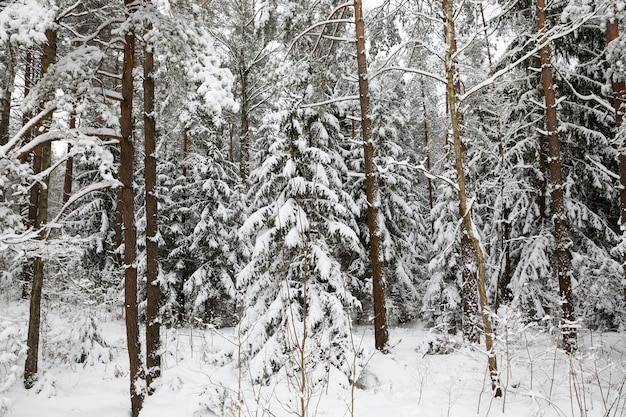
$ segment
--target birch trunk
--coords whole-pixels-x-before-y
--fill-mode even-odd
[[[496,356],[493,350],[494,332],[489,315],[485,283],[486,279],[486,263],[479,237],[473,223],[471,205],[468,201],[468,195],[466,187],[466,178],[463,159],[465,151],[461,138],[461,123],[457,106],[458,80],[456,63],[454,56],[456,51],[453,0],[444,0],[446,19],[446,37],[447,45],[445,59],[447,82],[446,88],[448,99],[449,112],[452,129],[452,135],[458,186],[459,207],[464,233],[471,244],[471,248],[476,263],[477,271],[476,282],[481,315],[484,328],[486,349],[488,356],[488,366],[492,389],[495,397],[500,397],[502,393],[499,379]]]

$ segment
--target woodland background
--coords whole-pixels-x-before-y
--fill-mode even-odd
[[[7,300],[29,300],[29,333],[23,334],[8,321],[0,322],[4,391],[20,376],[23,356],[25,387],[37,383],[41,298],[92,308],[124,309],[133,416],[138,414],[144,397],[153,393],[161,373],[161,326],[235,327],[240,343],[214,361],[236,361],[252,382],[264,384],[283,371],[301,376],[302,393],[332,367],[354,386],[352,325],[375,324],[375,348],[386,353],[393,326],[421,322],[443,335],[462,334],[465,343],[476,344],[484,336],[493,394],[501,395],[499,371],[493,354],[494,322],[515,313],[523,323],[558,329],[561,348],[570,355],[577,351],[579,329],[623,331],[625,322],[624,233],[626,202],[626,153],[622,126],[626,48],[618,28],[626,16],[621,1],[441,1],[390,0],[379,3],[271,0],[71,1],[16,0],[0,2],[0,260],[2,291]],[[98,341],[97,321],[89,315],[79,340]],[[86,360],[90,348],[75,359]]]

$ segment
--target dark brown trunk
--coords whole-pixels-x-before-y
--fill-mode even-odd
[[[72,156],[68,156],[66,162],[64,178],[63,197],[63,203],[67,203],[72,193],[73,169],[73,158]],[[76,128],[76,119],[75,114],[71,114],[69,122],[69,128],[72,130]],[[71,154],[72,145],[68,144],[67,151],[69,155]]]
[[[146,312],[146,363],[147,367],[146,380],[148,396],[154,392],[153,381],[160,377],[161,371],[160,344],[160,319],[159,315],[160,295],[160,287],[158,279],[158,226],[157,193],[156,128],[154,109],[154,58],[153,53],[147,45],[144,49],[144,61],[143,65],[144,75],[143,87],[144,91],[144,144],[145,152],[144,169],[145,189],[146,233],[145,243],[146,247],[146,274],[147,282],[146,295],[147,299]]]
[[[538,158],[539,168],[541,176],[539,184],[538,204],[539,212],[539,217],[542,222],[547,219],[546,199],[547,195],[547,182],[546,178],[547,172],[546,168],[545,147],[545,136],[539,132],[538,141]]]
[[[253,35],[249,33],[252,19],[251,15],[255,10],[251,10],[247,0],[241,3],[242,20],[241,21],[241,45],[240,54],[239,71],[241,86],[240,132],[240,175],[243,181],[249,176],[250,150],[250,136],[249,116],[250,109],[249,84],[249,73],[248,62],[246,54],[246,48],[250,47],[248,39]]]
[[[234,126],[231,122],[229,128],[229,151],[228,155],[229,155],[228,159],[231,163],[234,161],[233,156],[233,152],[234,132]]]
[[[25,57],[24,80],[24,89],[23,93],[26,98],[29,94],[33,77],[32,72],[33,59],[31,51],[27,50]],[[33,200],[38,192],[34,189],[39,187],[38,183],[33,183],[30,192],[29,201],[27,207],[27,217],[26,222],[29,227],[34,227],[36,216],[36,201]],[[27,299],[29,295],[33,272],[32,267],[32,263],[29,258],[24,264],[23,270],[22,298]],[[30,113],[24,112],[22,116],[22,124],[23,126],[27,124],[30,118]],[[37,169],[40,168],[40,164],[37,166],[33,158],[33,168],[34,173],[38,173]],[[36,152],[34,152],[32,157],[35,158]],[[21,162],[26,162],[26,160]]]
[[[371,121],[369,113],[370,100],[369,93],[364,23],[362,0],[354,0],[354,7],[357,43],[356,44],[361,120],[361,126],[364,150],[365,178],[367,205],[367,213],[370,242],[370,255],[372,271],[375,338],[375,348],[386,353],[388,340],[387,314],[386,310],[383,255],[382,249],[380,220],[378,209],[380,203],[378,189],[376,169],[374,161],[375,153],[374,145],[371,136]]]
[[[429,144],[429,139],[428,116],[426,102],[425,90],[423,80],[420,80],[421,86],[422,107],[424,120],[423,118],[424,144],[425,142],[426,168],[429,173],[431,169],[430,147]],[[428,175],[427,180],[429,206],[431,213],[434,205],[433,196],[433,187],[431,178]],[[431,220],[431,235],[435,236],[434,235],[434,220]]]
[[[546,111],[546,127],[548,142],[549,164],[552,187],[551,195],[556,247],[555,251],[557,275],[562,308],[562,317],[561,322],[564,347],[567,353],[573,353],[576,349],[576,342],[577,333],[574,324],[575,319],[570,274],[570,261],[569,241],[562,180],[560,147],[558,135],[558,123],[556,98],[551,65],[550,49],[546,32],[546,7],[545,0],[537,0],[537,25],[540,36],[540,46],[541,73]]]
[[[249,127],[249,111],[248,88],[248,72],[245,68],[244,55],[242,50],[241,89],[242,89],[241,94],[240,125],[240,177],[244,180],[249,176],[249,157],[250,159],[249,150],[250,146]]]
[[[6,54],[5,65],[6,69],[4,74],[0,74],[1,79],[0,82],[0,146],[4,145],[8,142],[9,134],[11,107],[11,101],[13,88],[15,80],[16,62],[15,52],[13,46],[7,41],[4,46]]]
[[[182,173],[183,177],[187,177],[187,166],[188,144],[188,132],[187,127],[183,128],[183,146],[182,150],[183,154],[182,153],[183,164]]]
[[[119,179],[122,184],[121,189],[121,197],[124,245],[124,254],[125,312],[127,344],[130,368],[130,396],[132,417],[138,417],[143,404],[144,395],[140,388],[141,370],[141,350],[139,338],[137,291],[136,227],[134,215],[134,196],[133,187],[134,165],[134,151],[133,134],[134,126],[132,114],[133,94],[133,73],[135,53],[135,34],[129,31],[125,36],[124,55],[122,73],[122,88],[121,115],[120,125],[121,129]],[[132,15],[134,5],[133,0],[124,0],[128,13]]]
[[[30,297],[30,306],[27,345],[27,354],[25,362],[24,385],[29,390],[37,379],[41,313],[41,302],[44,277],[44,262],[40,256],[36,256],[33,260],[32,273],[32,285]],[[42,228],[47,221],[48,209],[48,192],[49,176],[42,178],[43,186],[38,188],[38,192],[36,196],[31,195],[31,201],[35,203],[34,215],[35,215],[34,229],[39,231],[38,239],[42,241],[45,237],[45,233]],[[42,77],[56,60],[57,35],[56,31],[48,29],[46,33],[46,44],[44,44],[41,65]],[[38,147],[39,163],[37,172],[47,171],[51,164],[51,143],[48,141]],[[52,120],[52,113],[42,121],[42,126],[48,127]]]
[[[622,229],[626,231],[626,147],[626,141],[623,136],[618,147],[619,151],[619,163],[620,189],[620,222]],[[615,114],[615,135],[618,136],[623,122],[623,106],[626,99],[626,82],[613,75],[612,79],[613,103]],[[607,45],[619,37],[619,29],[617,17],[613,17],[607,21],[605,37]],[[623,289],[624,298],[626,302],[626,284]],[[623,260],[625,266],[626,264],[626,251]],[[626,268],[624,267],[625,275],[624,279],[626,283]]]
[[[502,393],[495,354],[493,350],[493,342],[495,335],[489,314],[486,291],[486,264],[481,244],[473,223],[472,214],[472,208],[468,203],[468,193],[466,185],[466,177],[464,165],[465,148],[461,139],[461,122],[460,113],[457,108],[458,80],[458,68],[453,54],[456,52],[453,0],[443,0],[445,16],[445,33],[447,45],[445,59],[447,82],[446,86],[451,126],[458,186],[459,209],[463,227],[462,233],[469,241],[473,252],[472,257],[477,269],[476,286],[471,292],[478,291],[478,298],[480,305],[480,311],[484,329],[486,350],[488,354],[488,366],[493,393],[495,397],[500,397]]]
[[[116,198],[115,224],[114,227],[115,235],[114,239],[115,245],[114,257],[113,258],[115,266],[119,268],[122,266],[123,250],[122,246],[123,242],[123,208],[122,191],[121,187],[117,189]]]

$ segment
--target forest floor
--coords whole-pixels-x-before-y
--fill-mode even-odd
[[[522,416],[589,417],[626,417],[626,334],[581,331],[580,350],[570,358],[556,346],[557,336],[546,329],[523,325],[510,318],[499,325],[497,355],[504,397],[493,399],[486,369],[486,356],[479,346],[460,345],[455,339],[439,336],[420,325],[392,328],[390,332],[390,353],[384,354],[373,351],[373,335],[370,327],[360,326],[354,328],[355,343],[363,345],[363,352],[357,360],[360,371],[357,384],[341,384],[332,374],[302,397],[297,388],[299,375],[278,377],[269,385],[255,386],[245,379],[245,372],[240,376],[235,363],[226,362],[219,365],[209,359],[236,339],[232,329],[221,330],[192,328],[164,329],[163,377],[154,395],[146,400],[141,417],[257,416],[297,416],[302,399],[309,403],[307,416],[410,417]],[[47,301],[44,306],[39,383],[27,392],[18,380],[4,395],[13,403],[9,416],[20,417],[42,416],[49,417],[129,417],[128,372],[124,323],[120,312],[107,311],[103,308],[52,305]],[[107,347],[88,346],[86,363],[76,363],[77,343],[76,338],[87,317],[95,317]],[[0,319],[25,329],[27,324],[27,303],[1,303]]]

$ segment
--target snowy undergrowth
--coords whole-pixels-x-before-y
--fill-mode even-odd
[[[370,327],[356,327],[353,331],[356,350],[363,346],[365,351],[354,363],[360,374],[353,379],[355,386],[347,385],[330,370],[323,383],[307,394],[307,416],[357,416],[362,417],[399,416],[505,416],[509,417],[554,416],[616,417],[626,415],[626,334],[581,332],[580,350],[570,358],[557,347],[558,331],[547,324],[541,328],[522,324],[511,314],[498,324],[497,352],[504,394],[500,399],[492,399],[486,369],[486,356],[481,347],[459,344],[458,338],[436,334],[418,325],[391,329],[391,352],[387,356],[367,349],[374,344]],[[226,416],[290,416],[298,414],[300,398],[297,381],[299,373],[284,369],[266,384],[253,384],[246,369],[238,369],[236,358],[220,363],[215,361],[216,354],[238,342],[234,329],[180,329],[164,329],[164,373],[155,394],[146,401],[141,417]],[[127,416],[129,407],[128,392],[127,357],[124,351],[124,324],[120,317],[110,314],[97,314],[101,336],[110,349],[109,360],[78,363],[69,355],[57,354],[63,345],[67,352],[76,352],[80,345],[72,348],[72,330],[80,321],[70,317],[89,317],[87,313],[58,308],[47,311],[46,347],[41,362],[42,382],[48,389],[26,391],[18,381],[2,395],[11,400],[13,407],[10,415],[20,417],[39,415],[50,417],[72,416],[115,417]],[[22,304],[6,308],[0,314],[15,323],[24,324],[27,308]],[[20,358],[19,369],[24,365]]]

